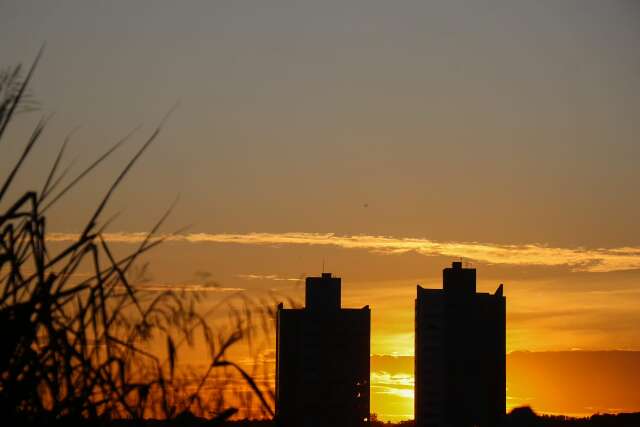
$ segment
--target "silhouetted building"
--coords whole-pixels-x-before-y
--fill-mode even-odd
[[[494,294],[476,292],[476,269],[463,268],[461,262],[453,262],[452,267],[443,269],[443,289],[426,289],[418,286],[415,313],[415,411],[416,427],[492,427],[500,425],[505,414],[506,396],[505,360],[506,356],[505,333],[505,299],[501,284]]]
[[[280,303],[277,314],[276,373],[276,424],[283,427],[355,427],[369,424],[370,400],[369,393],[370,361],[370,310],[368,306],[358,309],[341,309],[341,279],[324,272],[321,277],[310,277],[306,278],[305,309],[284,309]]]

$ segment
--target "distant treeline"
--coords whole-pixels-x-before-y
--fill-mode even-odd
[[[583,418],[576,418],[565,416],[538,415],[528,407],[516,408],[507,415],[506,427],[636,427],[640,426],[640,412],[630,413],[608,414],[597,414]]]

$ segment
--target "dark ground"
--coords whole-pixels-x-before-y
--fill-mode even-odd
[[[608,414],[598,414],[585,418],[574,418],[562,416],[537,416],[529,407],[514,409],[507,417],[504,427],[640,427],[640,412],[634,413]],[[226,427],[275,427],[275,423],[271,420],[250,420],[228,421],[222,424],[213,423],[209,421],[191,416],[183,416],[182,418],[171,421],[147,421],[144,427],[211,427],[215,426]],[[396,423],[377,421],[371,422],[371,427],[413,427],[415,423],[411,420]],[[117,422],[115,426],[127,427],[135,425],[129,422]]]
[[[25,427],[38,426],[65,427],[162,427],[276,427],[276,423],[272,420],[241,420],[221,422],[197,417],[188,413],[184,413],[171,420],[147,420],[143,421],[123,420],[96,422],[91,422],[84,419],[64,419],[53,422],[42,420],[18,423],[0,417],[0,425]],[[515,409],[506,416],[504,424],[496,427],[640,427],[640,412],[632,413],[608,414],[598,414],[583,418],[574,418],[563,416],[536,415],[529,407]],[[370,427],[415,427],[413,419],[396,423],[377,421],[372,421]]]

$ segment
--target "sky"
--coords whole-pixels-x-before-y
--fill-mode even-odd
[[[41,144],[18,179],[19,188],[40,188],[64,138],[73,132],[66,160],[76,173],[129,132],[137,128],[129,141],[50,212],[48,227],[57,245],[71,240],[120,169],[176,104],[160,135],[117,192],[106,214],[121,213],[109,228],[109,240],[125,254],[179,196],[179,200],[162,233],[188,228],[147,256],[154,285],[192,288],[212,279],[223,289],[205,294],[210,305],[226,291],[301,297],[300,279],[327,270],[343,278],[343,306],[372,306],[372,354],[412,356],[414,286],[440,287],[442,269],[461,258],[478,269],[479,291],[493,291],[503,282],[507,299],[507,351],[640,350],[640,200],[637,187],[640,180],[640,53],[640,3],[634,0],[446,1],[229,1],[49,2],[0,0],[0,67],[31,62],[43,42],[47,44],[30,89],[40,111],[21,115],[12,125],[0,161],[0,171],[7,171],[37,119],[53,113]],[[374,398],[372,409],[391,419],[403,414],[386,413],[380,399]]]

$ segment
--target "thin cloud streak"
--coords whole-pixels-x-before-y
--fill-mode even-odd
[[[168,291],[179,292],[210,292],[217,293],[240,292],[244,291],[244,288],[211,286],[212,285],[193,283],[155,283],[151,284],[144,284],[136,287],[136,291],[157,292],[164,292]]]
[[[386,236],[356,235],[338,235],[331,233],[247,233],[243,234],[223,233],[199,233],[164,235],[157,235],[171,242],[239,244],[248,245],[290,245],[333,246],[348,249],[360,249],[383,254],[400,254],[412,252],[428,256],[462,257],[479,262],[491,264],[545,266],[567,266],[575,271],[594,272],[608,272],[624,270],[640,269],[640,247],[600,248],[569,248],[551,247],[540,244],[507,245],[473,242],[442,242],[421,238],[398,238]],[[117,232],[104,234],[104,238],[111,243],[139,243],[146,237],[145,233],[129,233]],[[51,233],[48,237],[49,241],[67,242],[76,240],[79,235],[70,233]]]
[[[237,274],[236,277],[247,280],[258,280],[281,281],[288,281],[299,282],[303,280],[301,277],[295,278],[282,277],[272,274],[267,275],[255,274]]]

